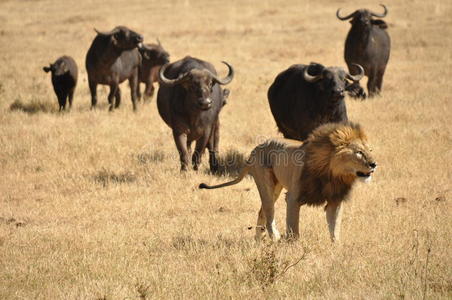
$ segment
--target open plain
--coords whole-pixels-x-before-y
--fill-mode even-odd
[[[337,20],[334,13],[340,6],[345,13],[364,7],[380,12],[379,2],[274,0],[254,1],[136,1],[100,1],[0,0],[0,299],[256,299],[279,298],[304,299],[450,299],[452,295],[452,79],[452,1],[404,0],[387,2],[389,30],[392,40],[392,50],[380,97],[363,101],[346,99],[349,118],[362,124],[367,132],[379,166],[370,184],[357,184],[344,210],[341,243],[330,243],[323,209],[301,207],[300,241],[256,244],[253,239],[255,223],[260,202],[258,193],[250,177],[234,187],[210,191],[196,189],[200,182],[217,183],[230,179],[253,147],[265,138],[279,135],[269,109],[266,92],[278,73],[295,63],[319,62],[328,66],[345,66],[343,55],[344,40],[351,24]],[[99,88],[98,109],[92,112],[84,62],[86,52],[95,34],[93,28],[106,31],[117,25],[125,25],[142,34],[147,42],[153,42],[158,37],[174,62],[188,54],[212,62],[222,77],[227,72],[222,59],[234,66],[237,74],[229,87],[231,95],[221,114],[220,156],[227,165],[218,176],[209,173],[206,153],[201,170],[180,174],[178,156],[171,132],[158,115],[154,98],[150,104],[140,103],[136,114],[132,110],[127,83],[122,84],[122,106],[112,114],[108,112],[106,87]],[[71,112],[60,113],[49,77],[41,68],[64,54],[73,56],[81,70]],[[281,232],[285,231],[285,204],[283,194],[277,204],[277,223]]]

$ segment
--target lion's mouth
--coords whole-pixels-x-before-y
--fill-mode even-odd
[[[366,173],[358,171],[359,172],[356,172],[357,177],[366,178],[370,177],[372,172]]]

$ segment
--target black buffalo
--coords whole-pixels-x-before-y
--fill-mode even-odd
[[[139,34],[123,26],[119,26],[108,32],[98,32],[89,49],[86,56],[86,66],[91,96],[92,109],[96,107],[97,101],[97,84],[110,85],[110,92],[108,96],[108,101],[110,105],[110,111],[119,106],[121,101],[121,94],[119,84],[128,79],[131,91],[131,97],[133,108],[136,111],[136,103],[138,80],[138,73],[141,60],[141,56],[137,48],[143,42],[143,37]]]
[[[358,83],[364,74],[363,68],[357,65],[361,72],[360,74],[353,76],[345,72],[342,68],[336,67],[324,67],[322,64],[312,63],[309,66],[300,64],[294,65],[279,74],[268,90],[268,99],[272,113],[278,128],[285,138],[300,140],[305,140],[312,131],[317,127],[322,124],[330,122],[340,122],[348,120],[344,98],[345,93],[354,83]]]
[[[377,17],[381,18],[386,16],[388,11],[384,5],[380,5],[384,8],[383,14],[378,14],[365,9],[360,9],[346,16],[341,17],[338,9],[336,15],[338,19],[345,20],[352,19],[350,22],[352,26],[347,36],[345,44],[344,57],[351,74],[356,74],[357,71],[353,64],[358,64],[362,66],[368,78],[367,88],[370,97],[380,93],[382,86],[383,77],[390,54],[390,37],[386,30],[387,24],[382,20],[372,18]]]
[[[144,83],[145,84],[145,88],[143,97],[145,101],[150,100],[154,93],[154,88],[153,83],[158,81],[158,74],[161,67],[169,62],[169,54],[164,49],[161,45],[160,41],[158,41],[158,44],[144,44],[139,50],[142,56],[142,60],[139,71],[139,83]],[[141,93],[139,84],[138,85],[138,98],[141,98]]]
[[[223,79],[217,78],[217,73],[213,65],[197,58],[187,57],[173,63],[165,65],[160,69],[159,78],[161,84],[157,96],[157,104],[159,113],[162,118],[172,129],[174,138],[180,157],[182,171],[187,170],[192,141],[197,141],[192,158],[193,169],[197,170],[201,161],[201,157],[207,145],[209,152],[209,163],[211,172],[215,172],[218,167],[217,157],[219,140],[219,114],[229,93],[222,91],[220,86],[231,82],[234,75],[234,70],[228,63],[224,62],[229,69],[228,75]]]
[[[51,73],[51,78],[53,87],[58,99],[60,111],[65,109],[67,101],[68,100],[70,109],[72,107],[73,97],[77,82],[78,76],[78,70],[77,65],[75,61],[72,57],[68,56],[62,56],[48,66],[43,67],[43,69],[46,73],[50,71]]]

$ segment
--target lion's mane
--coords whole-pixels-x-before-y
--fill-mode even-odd
[[[366,142],[367,137],[359,125],[351,122],[337,124],[332,123],[321,126],[314,130],[308,138],[304,146],[305,154],[304,165],[301,177],[301,191],[299,199],[299,203],[315,206],[323,205],[326,201],[341,201],[346,200],[351,190],[354,178],[343,176],[333,176],[333,170],[338,166],[331,163],[333,156],[337,154],[342,148],[346,147],[353,141],[359,139]]]

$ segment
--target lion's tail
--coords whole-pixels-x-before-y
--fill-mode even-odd
[[[228,182],[216,185],[211,186],[204,183],[202,183],[199,185],[199,189],[213,189],[220,188],[228,186],[234,185],[242,181],[244,177],[248,174],[250,167],[251,166],[247,164],[242,170],[236,179],[233,180]]]

